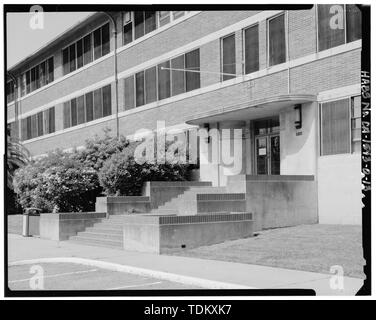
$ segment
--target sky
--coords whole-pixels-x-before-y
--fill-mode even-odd
[[[43,13],[43,19],[38,21],[43,21],[43,25],[37,21],[36,17],[34,13],[7,13],[7,68],[8,68],[14,65],[36,51],[50,41],[63,32],[92,14],[94,12],[63,12],[55,13]],[[35,22],[38,26],[42,26],[42,29],[36,28],[33,29],[30,25],[30,21]]]

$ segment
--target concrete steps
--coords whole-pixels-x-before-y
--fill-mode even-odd
[[[77,243],[88,245],[97,246],[101,246],[119,249],[123,249],[123,226],[122,222],[123,216],[121,215],[112,215],[107,219],[103,219],[102,222],[95,223],[92,227],[88,227],[85,231],[80,232],[75,236],[70,237],[70,241]]]

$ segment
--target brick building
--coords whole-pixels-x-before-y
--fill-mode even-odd
[[[293,11],[193,11],[122,12],[112,13],[113,21],[106,13],[95,13],[8,70],[12,76],[7,85],[7,120],[13,135],[18,135],[34,157],[56,148],[65,149],[82,146],[86,138],[102,133],[105,127],[113,128],[111,132],[131,136],[141,128],[157,130],[157,121],[165,121],[166,127],[186,129],[196,127],[208,129],[235,128],[242,129],[242,175],[312,175],[317,186],[317,203],[319,223],[361,224],[360,129],[361,12],[355,5],[315,5],[312,9]],[[212,181],[214,185],[226,185],[231,170],[220,164],[200,163],[200,179]],[[210,149],[200,148],[200,159],[210,158]],[[211,145],[216,140],[208,140]]]

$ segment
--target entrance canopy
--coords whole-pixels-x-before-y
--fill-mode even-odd
[[[195,115],[195,117],[186,121],[187,124],[198,125],[204,123],[218,122],[232,120],[236,120],[255,119],[278,114],[284,108],[297,104],[317,101],[316,95],[302,94],[291,94],[289,95],[282,95],[254,100],[253,100],[246,103],[226,106],[216,110],[206,111]]]

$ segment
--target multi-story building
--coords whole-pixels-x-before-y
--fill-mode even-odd
[[[8,121],[14,135],[18,135],[34,157],[57,148],[64,149],[82,146],[86,138],[102,133],[105,127],[112,127],[112,132],[130,136],[141,128],[157,130],[157,121],[165,121],[166,127],[185,129],[194,127],[242,129],[242,174],[255,175],[313,175],[317,186],[319,223],[361,224],[360,123],[361,11],[354,5],[316,5],[310,9],[293,11],[145,11],[111,13],[113,20],[105,13],[93,14],[8,70],[12,77],[7,85]],[[231,170],[220,164],[200,163],[200,179],[213,181],[213,185],[224,185]],[[209,157],[210,149],[200,148],[200,160]],[[208,139],[209,144],[221,142]]]

